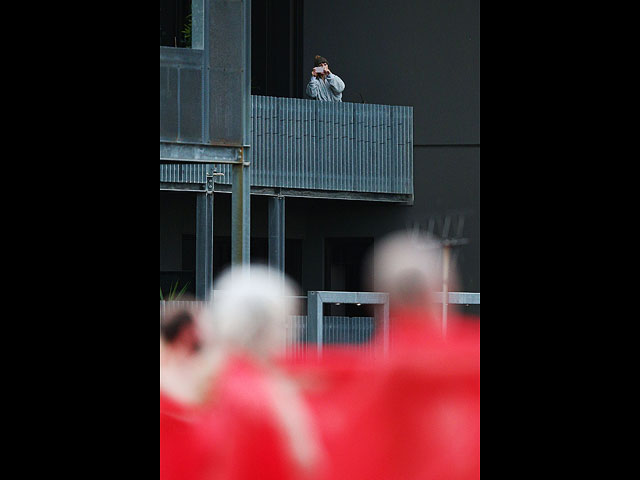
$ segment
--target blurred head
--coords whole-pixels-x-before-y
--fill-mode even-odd
[[[273,354],[281,353],[286,341],[288,316],[295,314],[297,288],[291,280],[279,271],[262,265],[251,265],[250,268],[232,267],[220,275],[214,283],[214,293],[210,309],[210,315],[214,322],[217,340],[229,348],[240,350],[263,358]]]
[[[426,310],[430,310],[436,307],[436,292],[442,291],[443,275],[442,250],[440,242],[430,235],[423,233],[402,231],[388,235],[375,245],[375,251],[368,264],[372,270],[373,288],[377,291],[390,293],[390,308],[408,308]],[[450,273],[450,279],[454,280]]]
[[[187,354],[199,351],[201,347],[201,340],[196,320],[197,314],[195,309],[180,304],[176,306],[167,305],[164,313],[161,317],[160,326],[160,337],[168,347],[178,351],[182,351]]]
[[[219,367],[220,363],[212,355],[218,352],[211,340],[213,336],[208,333],[208,326],[204,315],[205,311],[196,301],[183,301],[167,302],[161,311],[160,334],[160,390],[177,400],[191,404],[198,404],[205,400],[209,393],[212,376]]]

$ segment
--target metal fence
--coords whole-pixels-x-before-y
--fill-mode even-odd
[[[379,199],[402,198],[406,200],[413,195],[413,107],[339,102],[321,102],[304,99],[252,96],[250,126],[251,150],[251,183],[253,187],[274,188],[295,191],[314,191],[317,195],[341,192],[374,196]],[[160,182],[194,187],[205,183],[207,172],[213,170],[210,165],[198,164],[206,159],[204,154],[197,162],[160,163]],[[216,169],[216,184],[232,185],[231,165],[217,164]],[[186,66],[173,73],[176,78],[186,75]],[[187,121],[175,121],[183,131],[187,128]],[[178,142],[170,144],[174,150],[186,145]],[[176,142],[161,134],[161,142]],[[189,158],[186,149],[181,158]],[[205,149],[207,145],[199,145],[199,149]]]
[[[267,187],[274,187],[338,191],[413,194],[413,111],[411,107],[340,102],[321,102],[303,99],[252,96],[251,132],[253,157],[252,172],[252,184]],[[230,176],[226,175],[217,181],[230,184]]]
[[[356,349],[364,354],[375,355],[375,350],[371,341],[376,329],[376,320],[372,317],[322,316],[320,320],[322,331],[322,345],[347,345],[351,348]],[[293,315],[288,317],[284,327],[286,331],[286,340],[285,355],[291,358],[305,358],[308,352],[317,352],[317,345],[315,341],[307,342],[308,315]],[[206,307],[206,302],[198,301],[160,301],[160,313],[161,319],[168,309],[193,308],[201,308]],[[472,304],[480,304],[480,293],[449,292],[449,304],[467,305]]]
[[[372,351],[370,341],[373,335],[375,321],[372,317],[323,316],[323,345],[340,344],[349,345],[363,352]],[[286,333],[285,355],[292,358],[305,358],[309,350],[316,352],[316,341],[310,343],[305,340],[307,336],[307,315],[293,315],[288,317],[284,326]],[[206,307],[206,302],[194,301],[160,301],[160,318],[170,309],[175,310]]]

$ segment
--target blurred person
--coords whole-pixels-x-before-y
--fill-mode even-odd
[[[285,323],[294,306],[295,285],[281,273],[256,264],[249,269],[242,267],[229,269],[216,280],[211,302],[203,309],[180,310],[171,313],[161,324],[161,480],[188,479],[239,480],[249,479],[310,480],[317,478],[321,469],[319,444],[316,437],[314,421],[292,382],[288,380],[277,364],[277,357],[282,354],[286,335]]]
[[[207,316],[208,312],[194,299],[186,296],[183,301],[167,303],[160,322],[160,391],[187,404],[200,404],[206,400],[211,377],[221,365],[221,351],[215,344],[211,330],[212,326]]]
[[[378,332],[375,340],[383,359],[376,368],[376,384],[358,410],[352,412],[344,435],[337,442],[336,449],[349,450],[348,460],[341,463],[334,474],[345,479],[428,479],[465,480],[478,479],[480,474],[480,357],[479,320],[464,319],[452,311],[445,332],[442,327],[442,302],[441,295],[448,267],[451,271],[448,282],[454,291],[457,284],[457,273],[443,262],[443,245],[432,236],[415,232],[396,232],[376,243],[369,262],[375,290],[389,293],[389,351],[384,350],[382,332]]]
[[[376,357],[370,359],[347,347],[325,347],[322,358],[294,363],[291,370],[301,384],[320,425],[328,457],[326,478],[333,480],[432,480],[478,480],[479,473],[479,322],[463,321],[451,314],[451,326],[444,336],[441,323],[441,305],[438,296],[443,281],[442,248],[434,238],[416,233],[395,233],[376,243],[369,259],[370,277],[377,291],[388,292],[390,297],[390,349],[384,350],[384,335],[378,330],[374,338]],[[455,271],[451,283],[456,282]]]
[[[220,364],[218,352],[207,343],[206,324],[203,320],[203,312],[191,303],[168,303],[160,324],[160,480],[193,480],[222,478],[220,466],[226,457],[224,420],[215,406],[210,395],[210,388]]]
[[[279,366],[278,359],[284,352],[286,340],[286,324],[289,315],[295,314],[296,285],[281,272],[262,265],[252,265],[249,269],[240,266],[229,269],[216,280],[210,313],[215,325],[215,335],[224,352],[225,365],[216,381],[215,394],[218,407],[230,421],[231,426],[227,433],[228,456],[229,460],[225,478],[278,480],[319,478],[322,466],[322,452],[314,419],[294,384]]]
[[[342,102],[342,94],[345,88],[345,82],[339,77],[330,71],[327,59],[317,54],[314,58],[314,67],[311,72],[311,78],[306,87],[306,93],[310,98],[321,101],[327,101]]]
[[[443,340],[442,293],[447,269],[447,290],[455,290],[458,281],[455,269],[443,264],[443,247],[437,239],[429,234],[417,232],[403,231],[390,234],[377,243],[373,251],[369,253],[367,283],[371,284],[374,291],[387,292],[389,296],[389,320],[391,348],[397,351],[403,351],[412,347],[422,351],[429,342]],[[456,330],[460,319],[451,308],[452,326]]]

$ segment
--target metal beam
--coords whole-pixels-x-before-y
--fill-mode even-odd
[[[196,296],[198,300],[208,301],[211,292],[213,279],[213,216],[214,196],[212,190],[197,194],[196,219]]]
[[[160,191],[175,192],[187,192],[200,193],[206,190],[206,185],[203,183],[189,183],[167,182],[160,182]]]
[[[414,201],[413,195],[357,192],[319,190],[313,189],[299,189],[276,187],[266,187],[253,185],[251,188],[251,195],[274,196],[323,199],[344,200],[369,201],[381,202],[398,203],[406,205],[413,205]],[[216,193],[229,193],[231,190],[231,185],[225,183],[217,182],[215,186]]]
[[[476,304],[480,305],[480,293],[464,292],[448,292],[448,303],[451,304],[467,305]],[[436,292],[436,300],[438,303],[442,303],[443,296],[443,292]]]
[[[269,197],[268,202],[268,263],[270,267],[283,272],[285,271],[285,198],[280,195],[275,197]]]
[[[316,343],[316,347],[318,355],[322,355],[323,339],[323,303],[319,294],[319,292],[309,291],[307,298],[307,316],[306,339],[307,343]]]
[[[160,162],[167,162],[206,163],[229,163],[234,164],[238,162],[240,146],[195,144],[172,142],[164,142],[160,141]]]
[[[249,167],[242,164],[232,166],[232,203],[231,207],[232,211],[231,240],[231,253],[233,265],[248,265],[250,261],[250,176],[251,172]]]
[[[376,305],[375,312],[377,323],[382,325],[384,338],[384,354],[388,354],[389,344],[389,294],[376,292],[349,292],[327,291],[309,291],[307,299],[307,342],[316,343],[318,356],[322,356],[323,345],[324,341],[323,336],[324,322],[323,307],[324,303],[359,304],[367,304]]]

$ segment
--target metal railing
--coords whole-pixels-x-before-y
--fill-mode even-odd
[[[252,96],[251,138],[252,142],[252,185],[293,189],[413,195],[413,108],[409,107],[341,102],[324,102],[302,99]],[[230,175],[225,174],[228,167],[224,166],[220,168],[225,176],[218,179],[217,183],[230,183]]]
[[[315,336],[309,341],[308,319],[310,315],[293,315],[288,317],[284,327],[286,331],[286,340],[285,355],[292,358],[305,358],[308,352],[321,352],[324,345],[345,344],[364,353],[373,355],[375,351],[371,342],[377,323],[375,317],[317,316],[311,315],[314,319],[314,329],[318,329],[322,332],[320,344]],[[449,292],[449,304],[468,305],[480,305],[480,294],[465,292]],[[160,301],[160,312],[161,318],[168,308],[199,308],[207,306],[205,301]],[[354,295],[361,295],[364,293],[348,292]],[[331,292],[335,293],[347,293],[345,292]]]
[[[284,190],[284,195],[306,195],[341,198],[354,195],[384,201],[411,201],[413,197],[413,107],[339,102],[322,102],[303,99],[251,96],[251,185],[255,188]],[[161,133],[161,146],[173,146],[174,150],[182,146],[202,150],[201,158],[181,158],[181,162],[162,161],[160,167],[160,184],[183,184],[185,188],[205,184],[207,172],[212,170],[205,164],[208,150],[217,151],[221,149],[201,144],[202,140],[197,138],[198,126],[190,124],[186,105],[197,104],[202,98],[189,96],[181,102],[169,99],[179,96],[179,89],[189,83],[176,81],[176,87],[161,89],[161,105],[161,126],[164,116],[175,117],[176,128],[182,128],[179,140],[172,139],[172,135]],[[231,186],[231,165],[216,165],[216,185]],[[173,76],[181,78],[193,70],[193,66],[177,68]],[[162,87],[173,77],[166,72],[167,79],[161,76]],[[182,131],[194,131],[188,135]]]

